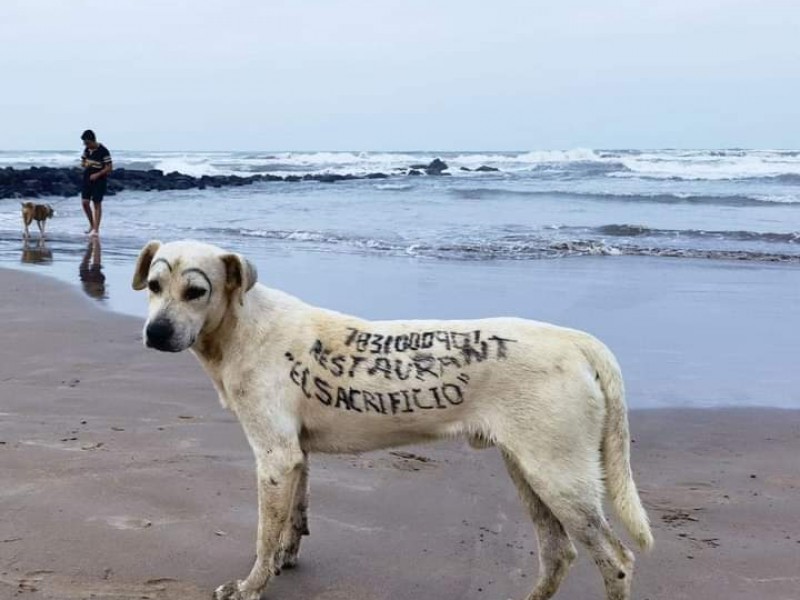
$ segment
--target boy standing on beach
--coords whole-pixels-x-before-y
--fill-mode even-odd
[[[102,216],[102,202],[107,186],[107,176],[113,168],[110,152],[105,146],[97,142],[95,134],[92,130],[85,130],[81,137],[85,147],[81,160],[81,164],[84,169],[82,189],[82,202],[84,211],[89,221],[89,230],[85,232],[94,237],[99,235],[99,229]],[[94,205],[94,214],[91,209],[90,200]]]

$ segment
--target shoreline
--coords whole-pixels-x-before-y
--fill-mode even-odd
[[[210,382],[190,354],[165,356],[142,348],[140,334],[142,319],[99,310],[78,291],[53,280],[11,270],[0,270],[4,340],[0,370],[2,405],[0,412],[0,511],[11,518],[0,520],[0,599],[27,593],[36,598],[75,600],[87,597],[160,600],[209,597],[214,586],[246,573],[252,558],[256,518],[253,459],[237,421],[220,407]],[[537,552],[534,531],[495,450],[472,451],[461,441],[356,455],[311,457],[311,536],[305,539],[298,568],[275,579],[268,594],[274,598],[375,600],[523,598],[536,576]],[[800,554],[800,533],[794,519],[799,510],[800,411],[765,408],[669,409],[631,410],[632,462],[642,497],[653,523],[657,546],[651,555],[639,555],[633,593],[640,598],[697,599],[788,598],[797,592],[796,559]],[[583,550],[558,598],[576,600],[599,594],[603,584]]]

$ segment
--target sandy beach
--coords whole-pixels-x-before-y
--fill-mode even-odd
[[[101,310],[73,287],[31,274],[2,269],[0,298],[3,338],[0,356],[0,598],[103,599],[146,599],[208,598],[215,585],[247,573],[254,553],[256,502],[252,457],[236,420],[219,406],[212,387],[191,355],[168,356],[144,349],[139,341],[142,320]],[[274,579],[266,599],[518,599],[528,593],[537,572],[536,537],[495,450],[473,451],[460,442],[350,456],[312,458],[311,536],[305,539],[299,567]],[[638,559],[634,597],[644,599],[800,599],[800,533],[796,518],[800,511],[800,411],[768,409],[674,409],[634,410],[631,414],[634,471],[654,526],[655,551]],[[601,597],[602,582],[584,552],[557,597],[564,600]]]

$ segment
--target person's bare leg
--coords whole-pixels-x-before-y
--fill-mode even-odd
[[[102,217],[102,202],[94,202],[94,219],[93,221],[94,225],[93,229],[95,235],[99,235],[99,229]]]
[[[92,212],[90,204],[90,199],[86,198],[82,198],[82,204],[84,212],[89,222],[89,229],[84,233],[90,234],[94,229],[94,224]]]

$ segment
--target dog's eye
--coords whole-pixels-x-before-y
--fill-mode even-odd
[[[148,282],[148,287],[151,292],[155,294],[159,294],[161,291],[161,287],[160,283],[156,280],[152,280]]]
[[[184,293],[184,299],[188,301],[200,298],[204,295],[206,291],[204,288],[192,286],[186,289]]]

